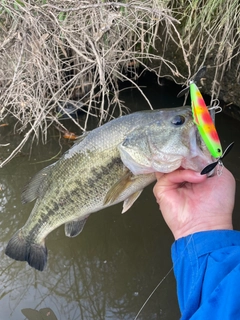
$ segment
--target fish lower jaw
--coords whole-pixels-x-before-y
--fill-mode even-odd
[[[180,159],[173,161],[163,161],[156,163],[156,162],[152,164],[153,165],[149,168],[149,172],[147,173],[154,172],[169,173],[181,167],[182,160]]]
[[[140,167],[139,165],[131,168],[130,171],[135,175],[150,174],[155,172],[168,173],[173,171],[177,169],[181,166],[181,159],[173,162],[165,161],[167,162],[162,161],[157,163],[155,162],[148,165],[144,165]]]
[[[209,164],[211,163],[211,158],[207,157],[202,157],[196,156],[196,157],[189,159],[183,159],[182,164],[181,162],[181,167],[184,169],[188,169],[193,170],[199,172],[201,172],[203,168],[204,168]]]

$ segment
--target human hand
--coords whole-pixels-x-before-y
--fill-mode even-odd
[[[235,180],[232,174],[224,167],[221,176],[215,175],[211,177],[189,170],[182,170],[180,169],[168,174],[156,173],[157,182],[153,190],[163,216],[167,224],[171,230],[176,240],[182,237],[201,231],[225,229],[233,229],[232,222],[232,213],[234,205],[235,195]]]

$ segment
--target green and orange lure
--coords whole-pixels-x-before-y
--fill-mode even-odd
[[[201,174],[206,174],[213,170],[217,164],[223,165],[222,164],[221,160],[228,154],[232,147],[234,143],[232,142],[227,148],[223,154],[221,144],[218,134],[211,116],[209,111],[201,94],[195,82],[202,78],[207,68],[203,66],[197,73],[194,78],[190,81],[189,86],[181,91],[178,95],[179,97],[185,94],[190,90],[191,104],[194,123],[195,123],[202,138],[206,145],[210,153],[213,157],[217,159],[217,161],[212,163],[204,168],[201,172]]]
[[[203,140],[205,143],[210,153],[214,158],[218,158],[222,156],[222,149],[220,140],[214,124],[212,118],[203,98],[199,90],[194,81],[190,81],[190,94],[192,107],[193,119]]]

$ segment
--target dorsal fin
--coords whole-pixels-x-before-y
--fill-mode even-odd
[[[46,189],[47,185],[47,183],[44,184],[44,179],[45,181],[47,174],[48,176],[50,172],[55,164],[56,163],[54,163],[43,169],[37,173],[23,189],[21,196],[22,203],[27,203],[32,201],[39,197]]]

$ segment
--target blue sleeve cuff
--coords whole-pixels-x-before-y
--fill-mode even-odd
[[[215,230],[200,232],[178,239],[172,246],[172,252],[173,268],[177,283],[177,291],[179,304],[182,315],[182,319],[206,319],[207,314],[209,315],[213,313],[218,314],[219,318],[213,319],[231,319],[228,316],[233,312],[237,313],[240,320],[240,309],[236,300],[236,296],[240,301],[240,290],[238,289],[240,284],[240,231],[228,230]],[[232,298],[231,302],[226,306],[225,301],[231,296]],[[221,316],[221,312],[227,316],[225,318]]]
[[[186,251],[188,245],[194,246],[194,254],[198,257],[225,247],[234,246],[240,246],[240,231],[230,230],[214,230],[210,231],[205,231],[196,233],[179,239],[173,243],[172,248],[172,259],[174,264],[179,257],[179,255]],[[188,248],[191,254],[193,248]]]

